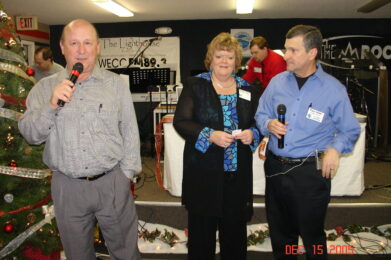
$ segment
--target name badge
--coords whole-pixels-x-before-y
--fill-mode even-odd
[[[251,93],[248,91],[244,91],[246,90],[239,89],[239,98],[246,99],[244,100],[251,101]]]
[[[262,73],[262,67],[254,67],[254,72],[261,73]]]
[[[324,113],[316,110],[310,107],[308,110],[306,117],[308,119],[321,123],[323,121]]]

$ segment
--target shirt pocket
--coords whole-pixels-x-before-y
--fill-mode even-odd
[[[102,102],[97,104],[97,103],[89,105],[87,112],[88,119],[91,120],[91,125],[93,129],[92,131],[96,134],[101,135],[106,135],[108,136],[113,135],[117,135],[119,132],[119,115],[118,117],[119,112],[119,108],[117,104],[105,102]]]

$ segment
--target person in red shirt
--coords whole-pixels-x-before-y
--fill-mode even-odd
[[[253,84],[256,79],[261,83],[264,90],[266,88],[272,78],[277,74],[286,70],[286,63],[282,56],[270,49],[269,49],[267,41],[264,37],[260,36],[253,38],[250,44],[250,48],[252,56],[251,61],[250,59],[246,73],[241,77],[250,83]]]

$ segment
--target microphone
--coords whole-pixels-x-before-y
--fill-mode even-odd
[[[277,108],[278,117],[278,121],[282,123],[283,124],[285,124],[285,122],[286,106],[283,104],[279,104]],[[284,135],[282,135],[280,140],[279,138],[278,141],[278,148],[282,149],[283,147],[284,149]]]
[[[69,79],[74,85],[77,80],[80,74],[82,73],[83,69],[83,64],[78,62],[79,63],[74,64],[72,71],[69,77]],[[65,104],[66,103],[62,100],[58,100],[57,105],[61,107],[63,107]]]
[[[151,43],[156,40],[160,40],[163,38],[161,36],[157,36],[159,37],[152,38],[146,41],[150,41],[148,42]]]

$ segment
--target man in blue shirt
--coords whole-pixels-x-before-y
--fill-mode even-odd
[[[266,211],[269,224],[273,250],[276,259],[297,258],[291,248],[297,249],[298,237],[302,237],[308,259],[327,259],[326,236],[324,230],[324,222],[330,197],[331,181],[338,167],[340,154],[351,152],[360,132],[360,127],[354,114],[344,86],[335,78],[324,72],[317,59],[320,55],[322,43],[322,34],[316,27],[305,25],[297,25],[290,29],[286,35],[285,47],[286,51],[284,58],[287,63],[287,71],[281,73],[274,77],[260,99],[258,109],[255,117],[257,124],[263,135],[270,136],[265,164],[266,186]],[[281,104],[286,106],[286,124],[279,122],[277,108]],[[278,148],[278,141],[284,135],[283,148]],[[323,151],[322,159],[317,160],[317,151]]]

